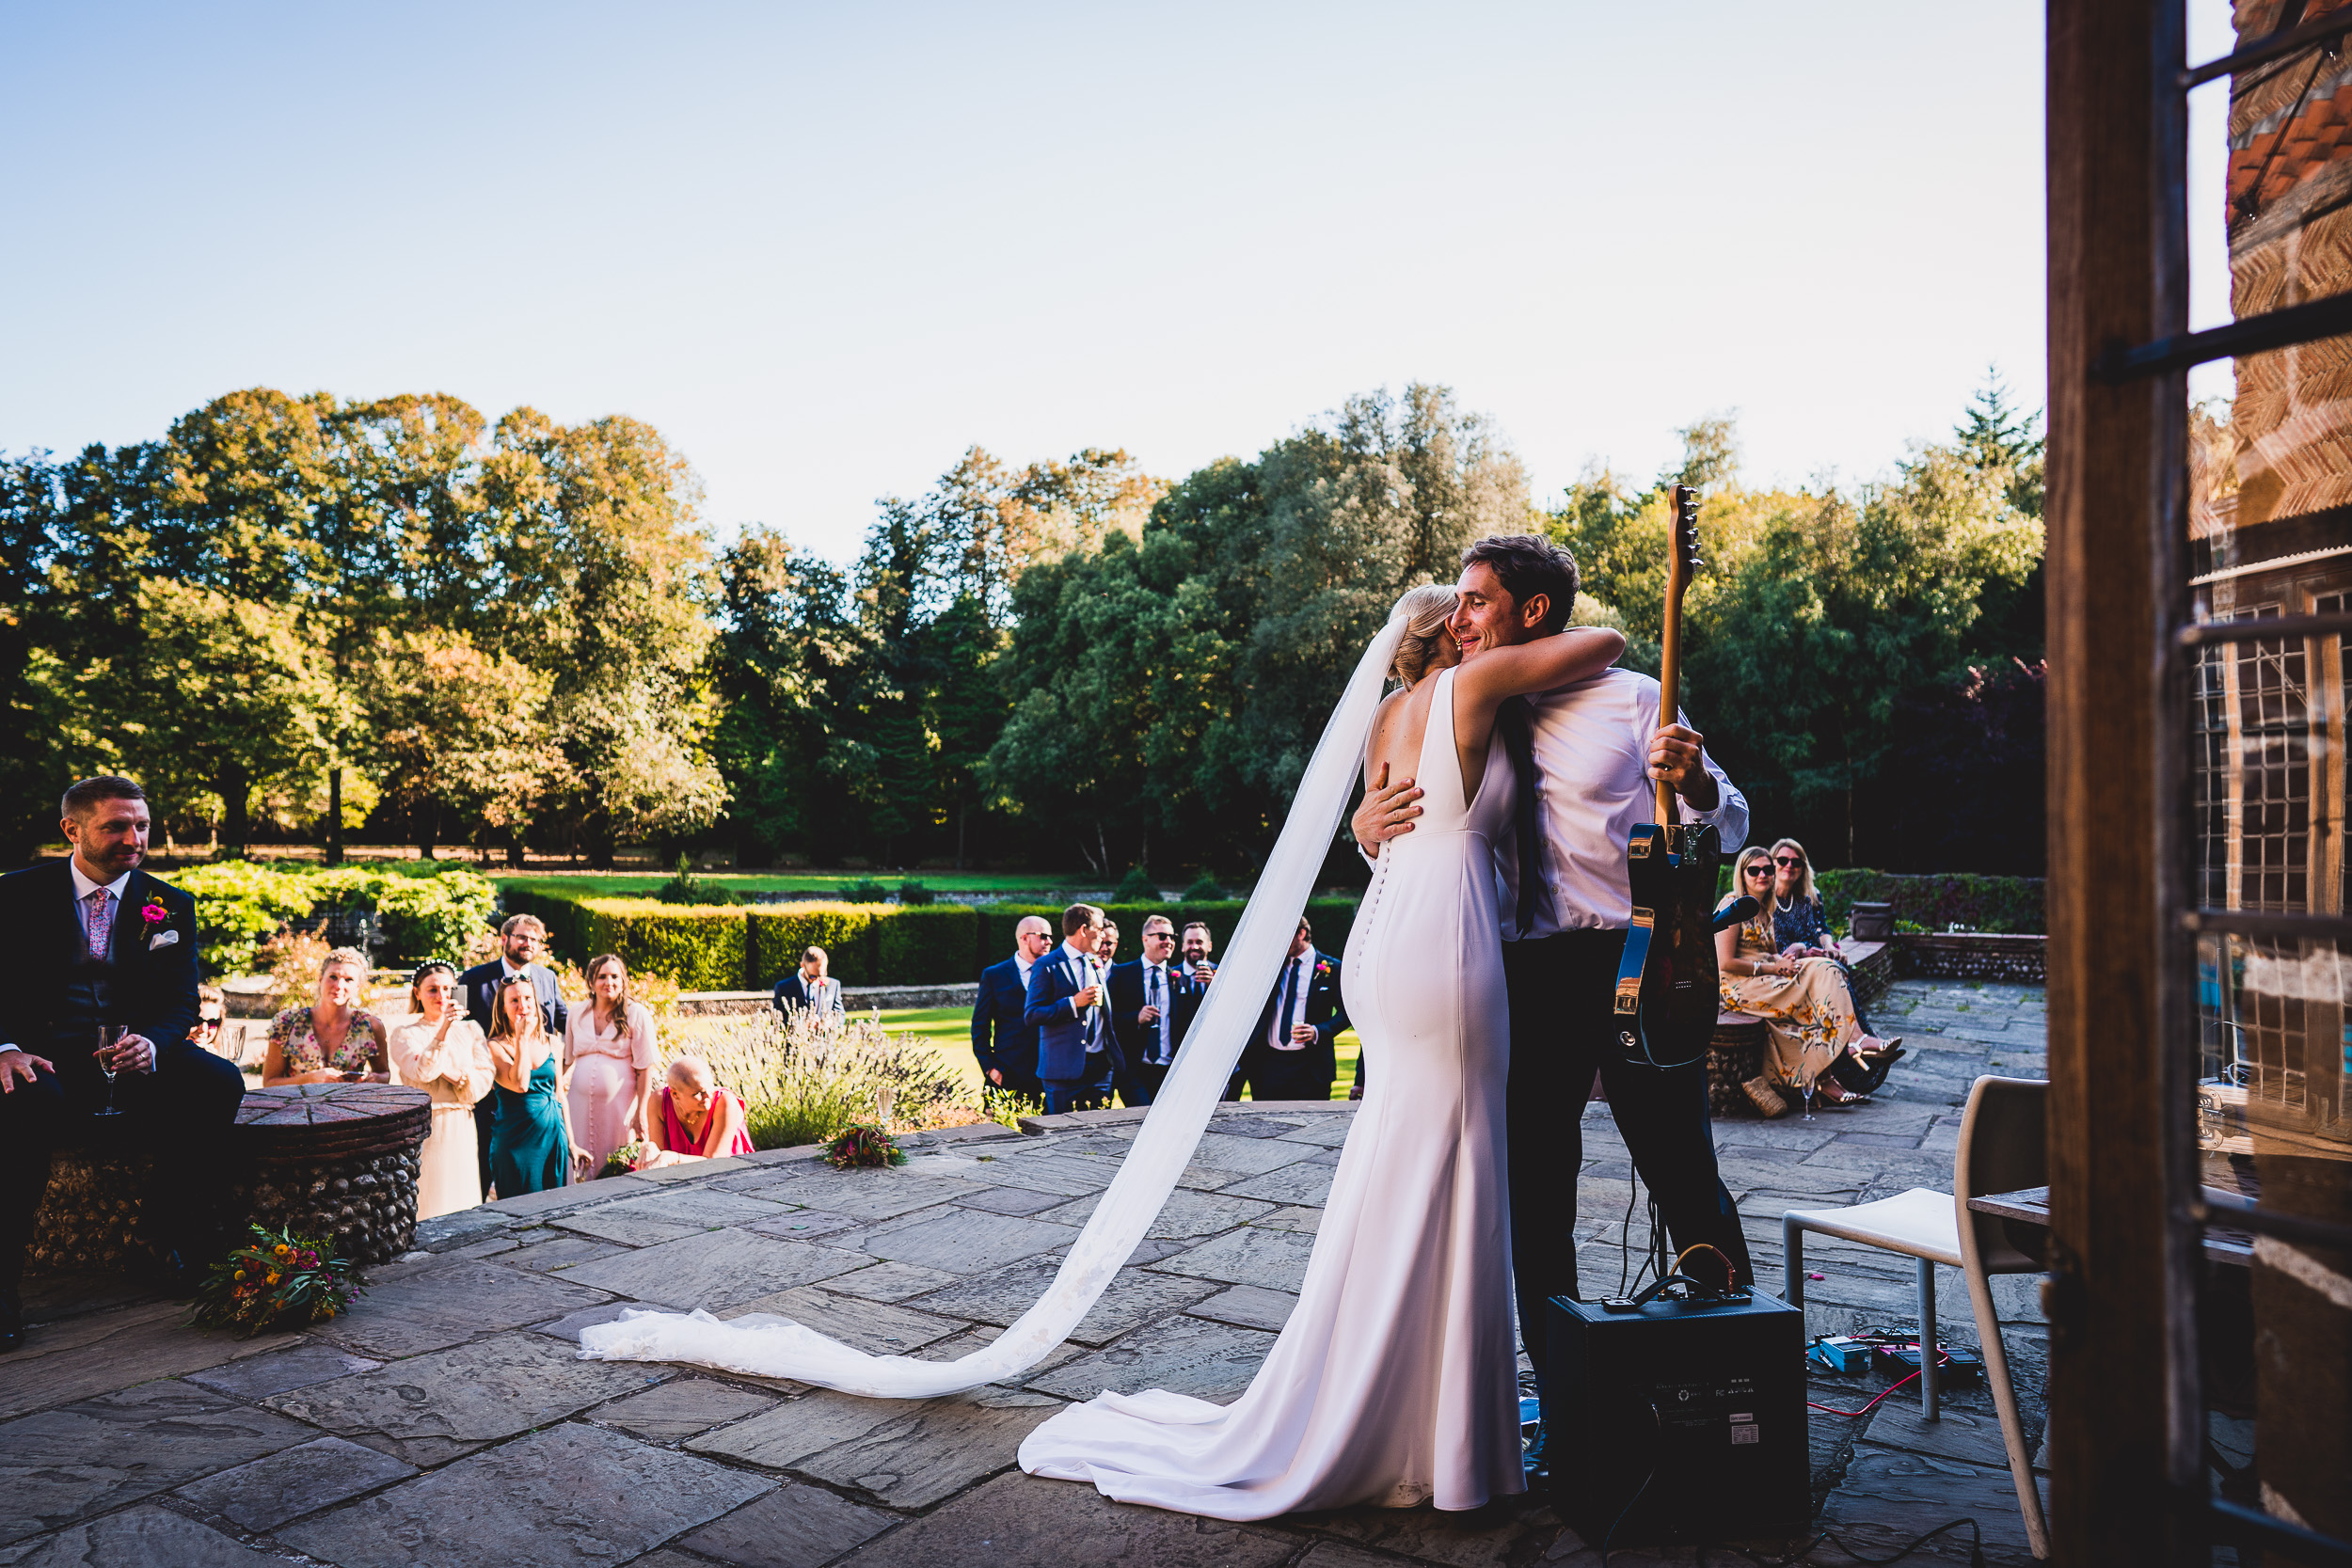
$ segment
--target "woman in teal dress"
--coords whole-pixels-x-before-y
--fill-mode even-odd
[[[498,1198],[564,1186],[574,1157],[581,1154],[571,1138],[566,1103],[567,1090],[555,1040],[544,1031],[538,999],[528,974],[510,975],[500,990],[493,1028],[487,1042],[494,1065],[499,1109],[490,1148],[491,1175]]]

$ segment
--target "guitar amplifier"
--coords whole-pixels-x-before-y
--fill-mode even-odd
[[[1745,1299],[1649,1300],[1634,1310],[1611,1311],[1601,1302],[1555,1297],[1549,1303],[1544,1414],[1556,1509],[1593,1548],[1675,1541],[1703,1543],[1794,1534],[1805,1528],[1811,1511],[1803,1312],[1757,1292]]]

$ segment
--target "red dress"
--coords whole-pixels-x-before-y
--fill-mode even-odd
[[[671,1091],[666,1085],[658,1092],[659,1108],[662,1120],[663,1141],[670,1151],[681,1153],[702,1153],[700,1143],[672,1105]],[[750,1137],[746,1119],[739,1118],[737,1131],[728,1148],[711,1151],[710,1157],[720,1158],[755,1152],[755,1147]],[[746,1109],[742,1099],[721,1090],[719,1094],[736,1104],[739,1111]]]

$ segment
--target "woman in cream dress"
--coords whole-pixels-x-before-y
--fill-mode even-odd
[[[455,971],[448,963],[431,962],[419,967],[411,980],[411,1006],[421,1017],[393,1031],[388,1045],[397,1082],[425,1089],[432,1101],[431,1130],[421,1151],[418,1219],[423,1220],[482,1203],[474,1106],[494,1087],[493,1067],[482,1030],[454,1004],[457,989]]]
[[[1769,1118],[1785,1113],[1788,1105],[1776,1091],[1822,1096],[1831,1103],[1864,1102],[1869,1098],[1842,1085],[1833,1071],[1843,1054],[1870,1063],[1897,1048],[1863,1031],[1844,972],[1834,958],[1782,954],[1776,938],[1774,869],[1770,850],[1753,846],[1741,851],[1734,863],[1734,891],[1757,899],[1757,912],[1746,922],[1717,933],[1721,1003],[1724,1009],[1765,1019],[1769,1044],[1760,1076],[1741,1085],[1758,1111]]]
[[[645,1137],[645,1110],[658,1057],[654,1025],[648,1008],[629,997],[627,967],[617,955],[608,954],[593,958],[587,969],[592,993],[590,1004],[569,1013],[564,1042],[564,1064],[570,1075],[567,1096],[573,1136],[589,1156],[585,1177],[596,1178],[614,1150]]]

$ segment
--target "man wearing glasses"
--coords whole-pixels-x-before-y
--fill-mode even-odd
[[[1127,1069],[1119,1075],[1118,1085],[1122,1101],[1129,1106],[1149,1106],[1164,1081],[1200,1004],[1202,990],[1189,972],[1175,961],[1176,931],[1166,916],[1152,915],[1142,926],[1142,958],[1109,969],[1108,983],[1114,1024]]]

